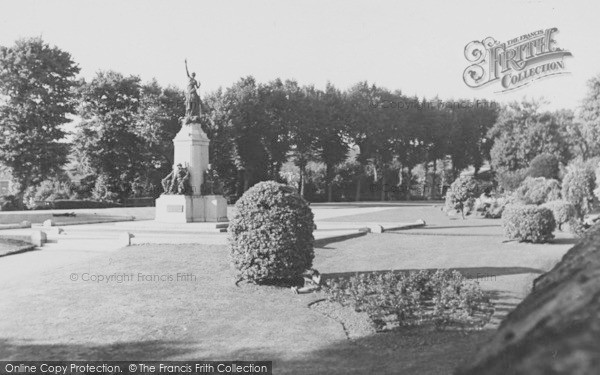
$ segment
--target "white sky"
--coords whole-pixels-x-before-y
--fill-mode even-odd
[[[276,78],[294,78],[302,84],[314,84],[321,89],[328,80],[344,90],[362,79],[392,89],[401,89],[405,94],[432,97],[438,94],[442,99],[483,97],[502,102],[515,99],[544,96],[554,108],[575,108],[586,92],[585,81],[600,73],[599,21],[600,3],[592,1],[348,1],[182,1],[131,0],[109,1],[0,0],[0,45],[11,45],[19,37],[37,36],[71,53],[82,69],[81,74],[90,79],[97,70],[113,69],[126,74],[138,74],[146,81],[155,76],[161,84],[174,84],[183,88],[186,82],[183,60],[187,56],[191,71],[196,71],[202,84],[201,93],[231,84],[243,76],[254,75],[260,83]],[[493,93],[501,88],[498,84],[477,90],[466,87],[461,74],[469,64],[463,56],[466,43],[490,36],[502,42],[536,30],[558,27],[557,45],[572,52],[574,57],[566,60],[567,68],[572,74],[542,80],[510,93]]]

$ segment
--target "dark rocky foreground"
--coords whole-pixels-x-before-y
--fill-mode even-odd
[[[573,247],[552,270],[535,280],[533,292],[506,318],[491,341],[485,345],[471,362],[456,371],[456,375],[507,374],[547,375],[552,374],[600,374],[600,226],[592,228],[586,238]]]

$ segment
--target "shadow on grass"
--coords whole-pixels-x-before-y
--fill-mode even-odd
[[[438,202],[427,203],[421,202],[417,202],[413,203],[407,202],[391,202],[388,201],[384,202],[363,203],[365,204],[357,203],[334,202],[330,203],[311,203],[311,206],[322,208],[346,209],[351,208],[387,208],[416,207],[432,207],[440,203]]]
[[[56,343],[57,344],[42,343],[14,342],[8,339],[0,339],[0,360],[54,360],[58,361],[87,360],[110,360],[114,361],[143,360],[154,360],[189,354],[193,352],[189,342],[155,340],[134,342],[125,342],[102,345],[95,345]]]
[[[577,243],[581,240],[578,238],[556,238],[549,242],[551,243],[550,244],[572,245],[578,244]]]
[[[383,333],[377,333],[364,337],[331,344],[293,358],[258,350],[242,350],[231,353],[233,358],[270,360],[274,361],[274,374],[326,374],[330,375],[345,374],[372,374],[433,375],[450,374],[460,365],[468,363],[482,345],[489,341],[495,331],[488,329],[476,331],[439,331],[414,327]]]
[[[45,360],[68,361],[78,360],[115,361],[154,361],[178,359],[191,361],[212,360],[226,361],[233,360],[274,361],[274,373],[281,374],[414,374],[449,374],[458,366],[473,356],[479,347],[491,337],[493,330],[470,331],[438,331],[416,328],[408,328],[392,332],[378,333],[356,339],[331,342],[305,352],[288,353],[278,352],[262,347],[259,343],[255,346],[212,354],[207,356],[198,351],[199,342],[155,340],[151,341],[127,342],[103,345],[35,343],[17,343],[7,339],[0,339],[0,360]]]
[[[474,267],[470,268],[449,268],[449,270],[455,270],[461,273],[466,279],[485,280],[490,281],[499,276],[525,274],[542,274],[546,272],[540,269],[525,267]],[[323,273],[323,279],[344,278],[348,278],[358,274],[367,274],[374,273],[378,274],[387,273],[391,271],[395,273],[407,273],[411,271],[418,271],[421,269],[406,269],[402,270],[386,270],[364,271],[333,273]],[[424,269],[430,271],[436,271],[437,267],[432,269]]]
[[[324,249],[333,249],[331,248],[326,246],[332,243],[334,243],[341,242],[346,240],[364,236],[368,234],[365,230],[365,232],[359,232],[358,230],[355,232],[347,235],[334,237],[335,238],[328,238],[318,239],[314,241],[314,246],[315,248]]]
[[[418,229],[424,230],[428,230],[447,229],[463,229],[484,228],[497,228],[502,226],[498,224],[496,225],[473,225],[451,226],[435,226],[437,225],[426,226]]]
[[[413,236],[417,236],[440,237],[494,237],[498,238],[500,236],[497,234],[477,234],[455,233],[436,232],[430,231],[432,232],[425,232],[420,230],[424,228],[417,228],[419,229],[410,230],[387,231],[383,233],[386,234],[404,235]]]

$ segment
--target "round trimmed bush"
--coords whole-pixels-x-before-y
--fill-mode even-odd
[[[546,207],[533,205],[512,205],[507,205],[502,215],[502,223],[505,235],[508,239],[515,239],[521,242],[526,242],[541,243],[546,242],[554,238],[553,232],[556,227],[556,223],[552,211]]]
[[[313,238],[314,221],[312,212],[307,202],[292,187],[272,181],[266,181],[255,185],[243,194],[236,204],[237,213],[231,221],[228,230],[230,258],[236,272],[238,280],[245,280],[256,283],[272,283],[293,279],[312,266],[314,255]]]
[[[561,229],[562,224],[566,223],[576,216],[576,211],[574,205],[569,202],[561,200],[555,200],[544,204],[543,207],[549,208],[552,212],[556,223],[559,229]]]

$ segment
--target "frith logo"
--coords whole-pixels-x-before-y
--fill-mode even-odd
[[[469,87],[478,88],[498,81],[502,88],[499,92],[509,91],[526,85],[541,78],[568,73],[565,69],[564,57],[573,56],[570,52],[557,47],[553,36],[558,32],[557,27],[544,30],[538,30],[510,40],[504,43],[500,43],[491,37],[486,38],[481,41],[473,41],[466,45],[464,53],[467,60],[473,64],[466,68],[463,74],[463,80]]]

